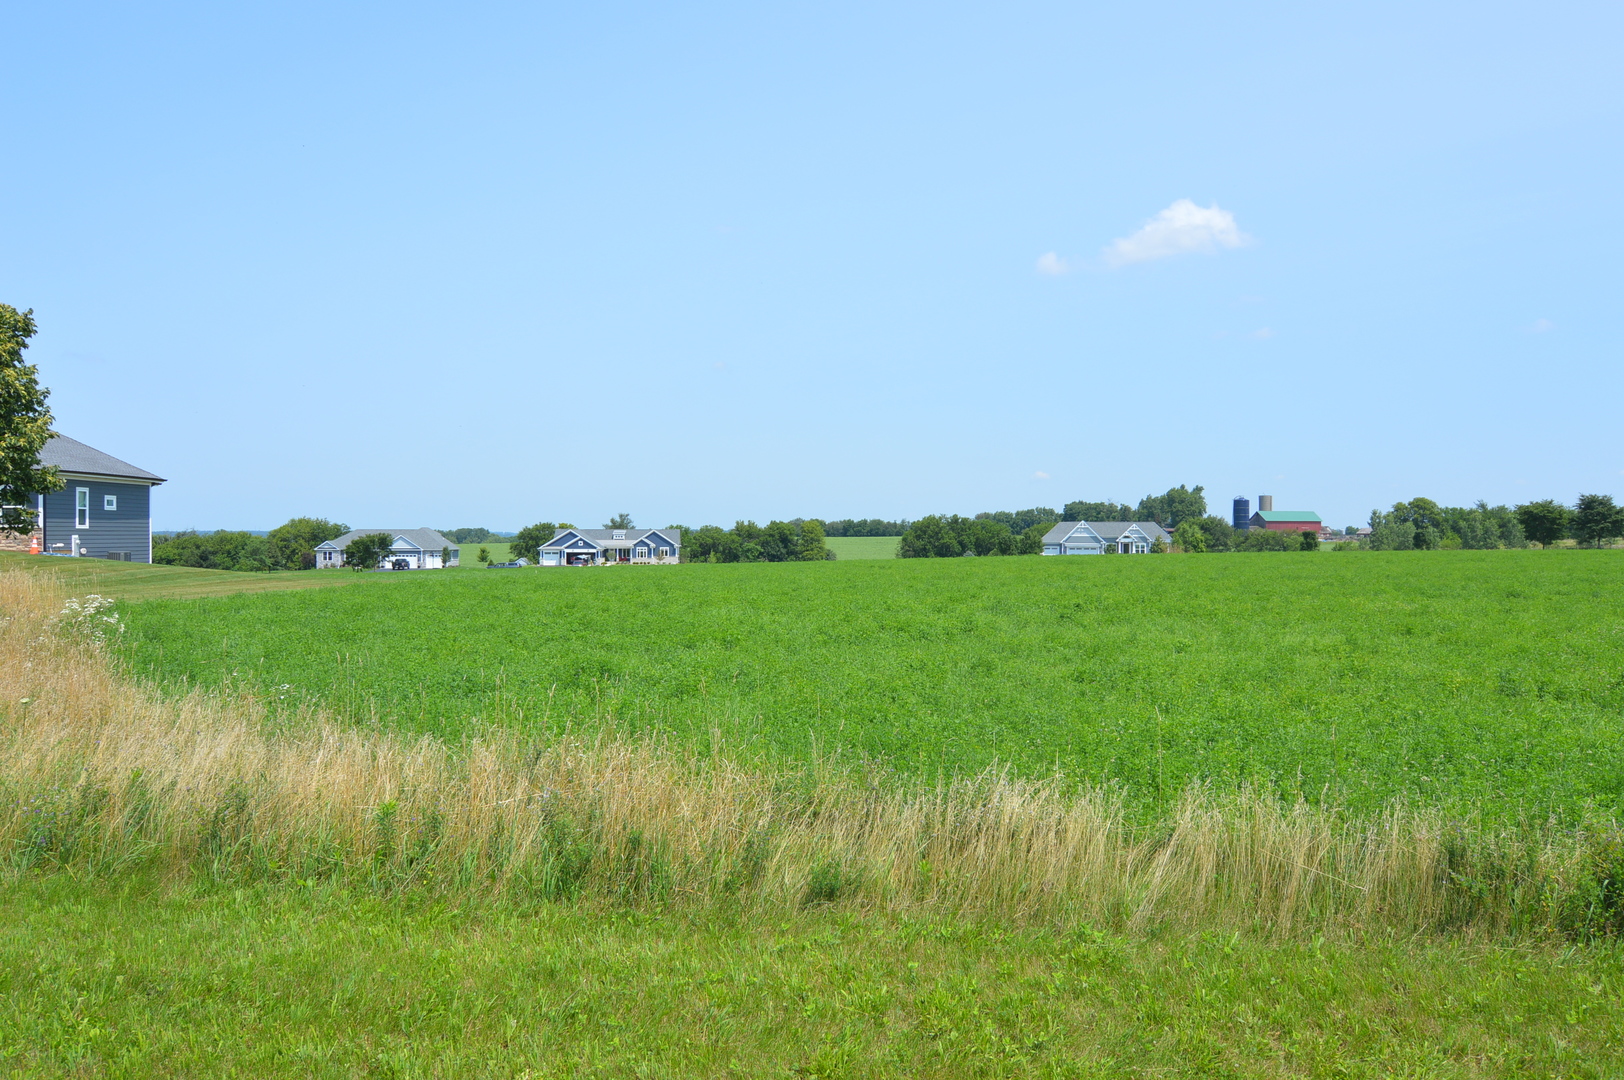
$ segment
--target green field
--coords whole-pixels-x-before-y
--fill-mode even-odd
[[[1192,779],[1255,780],[1358,810],[1401,796],[1435,804],[1479,804],[1492,815],[1624,809],[1624,602],[1617,585],[1624,564],[1614,552],[1507,552],[914,560],[361,576],[351,588],[138,603],[128,610],[124,650],[136,668],[173,685],[279,687],[287,702],[319,702],[353,718],[452,737],[493,724],[539,730],[591,726],[612,715],[619,730],[664,732],[702,744],[716,728],[732,746],[786,760],[843,750],[869,755],[906,774],[962,773],[1005,762],[1023,773],[1125,784],[1133,801],[1164,803]]]
[[[11,885],[0,901],[0,1059],[10,1077],[512,1077],[531,1076],[750,1077],[1616,1077],[1624,1049],[1624,980],[1617,946],[1505,948],[1444,942],[1264,943],[1230,935],[1113,935],[1090,930],[1016,930],[971,920],[897,920],[856,913],[810,911],[786,923],[549,905],[468,910],[301,886],[158,892],[57,877]]]
[[[839,560],[894,559],[901,537],[834,537],[826,539],[826,544]]]

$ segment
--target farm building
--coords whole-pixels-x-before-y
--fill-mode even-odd
[[[454,567],[459,564],[459,548],[436,530],[428,528],[398,530],[386,529],[356,529],[315,547],[316,568],[338,568],[344,565],[344,547],[360,536],[382,533],[394,537],[390,553],[380,561],[380,569],[410,570]]]
[[[680,560],[681,530],[673,528],[657,529],[582,529],[571,528],[561,530],[549,541],[540,547],[540,566],[575,566],[627,564],[677,564]]]
[[[1044,535],[1043,542],[1043,555],[1058,555],[1120,553],[1148,553],[1153,543],[1159,538],[1165,545],[1172,543],[1169,534],[1154,522],[1061,522]]]
[[[34,530],[24,535],[0,534],[0,548],[148,563],[151,559],[151,490],[165,479],[68,437],[54,434],[40,451],[40,464],[55,467],[65,487],[55,492],[33,496]]]
[[[1322,522],[1318,513],[1303,511],[1289,511],[1259,510],[1253,514],[1249,522],[1250,528],[1260,528],[1276,531],[1313,532],[1317,533],[1322,531]]]

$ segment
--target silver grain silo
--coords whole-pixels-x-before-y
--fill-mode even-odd
[[[1259,512],[1273,511],[1273,500],[1272,495],[1260,495],[1258,498],[1258,508]]]

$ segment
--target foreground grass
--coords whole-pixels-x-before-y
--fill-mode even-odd
[[[896,558],[897,547],[900,541],[900,537],[835,537],[826,539],[827,546],[840,560],[891,559]]]
[[[817,909],[781,920],[560,906],[459,908],[392,901],[340,890],[297,888],[151,890],[53,878],[8,882],[0,894],[0,1066],[20,1077],[314,1076],[987,1077],[1615,1077],[1624,1067],[1624,960],[1616,946],[1500,948],[1434,941],[1268,943],[1236,935],[1060,933],[963,920],[911,919]]]
[[[1121,784],[1134,802],[1165,807],[1194,779],[1230,787],[1249,781],[1371,812],[1394,799],[1489,806],[1512,815],[1624,810],[1624,606],[1618,553],[1513,551],[857,561],[793,564],[371,575],[373,587],[143,603],[128,612],[127,657],[170,686],[245,687],[334,710],[352,721],[452,739],[494,727],[539,735],[609,723],[704,748],[714,732],[792,763],[836,751],[866,755],[910,776],[965,775],[1003,761],[1025,774]]]
[[[1129,815],[1118,791],[994,772],[922,783],[862,763],[822,757],[789,769],[711,741],[710,751],[613,730],[541,739],[502,728],[455,743],[342,724],[315,710],[271,716],[262,700],[239,694],[165,695],[127,679],[100,651],[117,618],[68,603],[37,577],[0,573],[0,853],[0,869],[115,877],[139,871],[167,881],[318,882],[449,898],[602,902],[786,914],[825,904],[905,914],[957,914],[1055,926],[1230,928],[1264,935],[1434,933],[1590,940],[1624,931],[1624,839],[1616,820],[1591,810],[1578,822],[1495,822],[1397,802],[1363,815],[1247,787],[1192,786],[1157,814]]]
[[[67,558],[0,552],[0,571],[21,570],[49,576],[77,595],[93,593],[124,601],[137,601],[155,598],[188,599],[273,591],[287,591],[354,583],[365,575],[313,571],[248,573],[82,558]]]

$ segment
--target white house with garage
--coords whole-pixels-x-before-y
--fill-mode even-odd
[[[1171,536],[1155,522],[1078,522],[1057,523],[1043,538],[1043,555],[1103,554],[1109,553],[1130,554],[1149,553],[1157,538],[1165,545],[1171,545]]]
[[[459,547],[436,530],[425,528],[399,530],[383,529],[356,529],[315,547],[316,569],[337,568],[344,566],[344,547],[360,536],[382,533],[393,537],[390,551],[380,562],[378,569],[395,570],[435,569],[458,566],[459,562]]]
[[[676,528],[652,529],[586,529],[567,528],[558,531],[553,538],[540,547],[540,566],[578,566],[630,564],[673,565],[680,562],[681,530]]]

